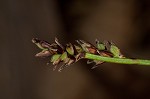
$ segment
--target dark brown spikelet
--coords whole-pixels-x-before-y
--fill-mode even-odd
[[[35,44],[39,47],[42,51],[36,54],[35,56],[38,57],[50,57],[51,59],[50,61],[54,66],[53,70],[56,70],[58,67],[58,71],[60,71],[64,68],[69,66],[74,63],[80,60],[81,59],[85,58],[85,53],[88,53],[102,56],[107,57],[117,57],[119,58],[123,55],[119,52],[121,51],[113,44],[111,43],[107,43],[99,42],[97,39],[96,42],[96,46],[95,46],[92,44],[83,40],[76,40],[76,41],[78,45],[77,45],[70,43],[63,45],[59,42],[57,38],[55,38],[55,42],[54,43],[50,43],[46,41],[38,39],[39,38],[33,38],[32,41]],[[103,61],[93,60],[88,60],[87,63],[95,63],[95,64],[92,68],[92,69],[97,67],[100,64],[104,63]],[[59,64],[62,63],[62,64],[60,67]]]

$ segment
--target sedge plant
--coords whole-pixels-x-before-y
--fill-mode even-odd
[[[55,38],[55,42],[54,43],[50,43],[44,40],[41,40],[37,38],[34,38],[33,37],[32,42],[37,45],[38,48],[40,48],[41,52],[38,53],[34,56],[39,57],[45,57],[49,58],[53,65],[54,65],[53,70],[56,70],[58,67],[58,71],[60,71],[64,68],[82,59],[86,59],[88,64],[92,63],[96,63],[95,64],[92,68],[93,69],[100,65],[100,64],[108,62],[111,63],[128,64],[146,65],[150,66],[150,60],[138,59],[134,59],[128,58],[123,55],[118,47],[113,43],[108,41],[104,42],[101,42],[97,40],[94,42],[96,42],[96,46],[95,46],[92,44],[83,40],[76,40],[77,44],[67,43],[69,44],[63,45],[60,43],[59,42],[57,38]],[[59,66],[57,66],[61,63],[63,63],[63,65]]]

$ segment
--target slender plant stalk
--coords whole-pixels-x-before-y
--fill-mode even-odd
[[[107,62],[113,63],[126,64],[133,64],[142,65],[146,65],[150,66],[150,60],[136,59],[122,58],[117,58],[111,57],[113,58],[109,57],[106,57],[98,55],[90,54],[91,53],[86,53],[85,56],[86,59],[97,60]]]

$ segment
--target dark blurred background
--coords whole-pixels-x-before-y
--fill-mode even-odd
[[[32,38],[37,37],[53,43],[56,36],[62,43],[73,42],[77,39],[82,39],[90,42],[94,44],[95,39],[112,41],[121,49],[122,53],[131,58],[139,58],[150,59],[150,0],[0,0],[0,53],[0,99],[150,99],[150,67],[137,65],[125,65],[105,63],[93,70],[91,70],[92,65],[87,65],[84,60],[77,63],[65,69],[60,73],[56,71],[52,71],[51,65],[46,65],[47,60],[33,57],[35,54],[40,51],[31,41]]]

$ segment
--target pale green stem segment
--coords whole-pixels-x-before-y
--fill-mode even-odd
[[[145,65],[149,65],[150,67],[150,60],[136,59],[122,58],[117,58],[105,57],[97,55],[89,54],[91,53],[86,53],[85,56],[86,59],[97,60],[107,62],[113,63],[126,64],[132,64]]]

